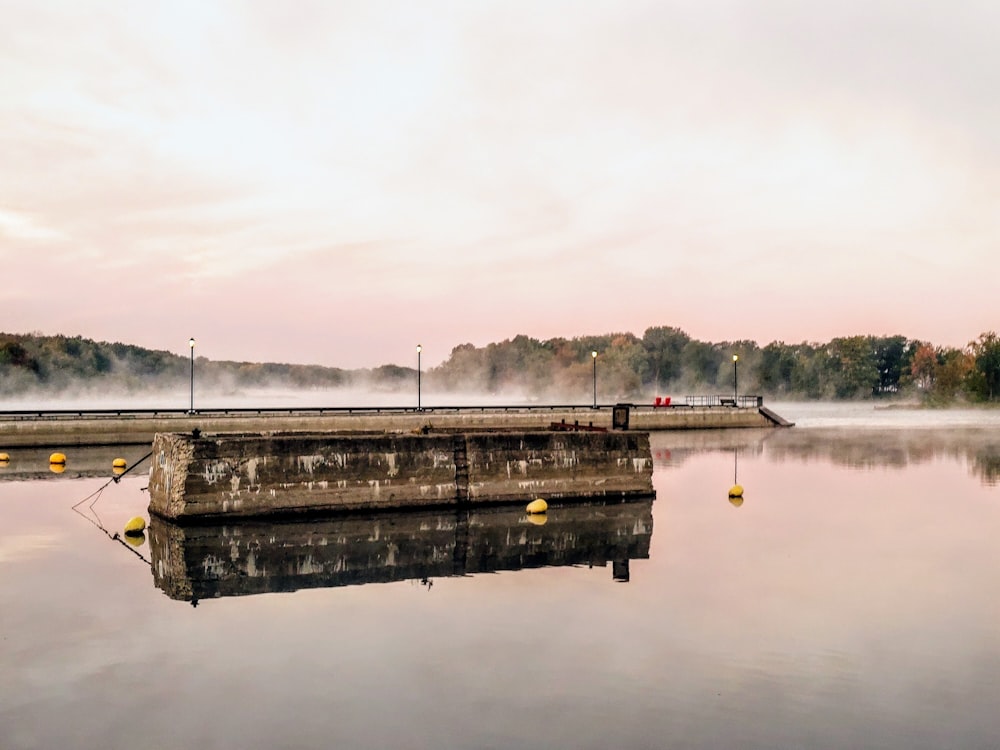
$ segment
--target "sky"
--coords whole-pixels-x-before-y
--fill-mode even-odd
[[[840,0],[836,3],[751,0],[325,1],[0,0],[0,331],[75,335],[184,353],[193,335],[199,357],[360,367],[414,363],[419,342],[425,367],[439,363],[463,342],[481,346],[522,334],[544,339],[674,326],[703,341],[827,341],[835,336],[896,334],[956,347],[1000,326],[1000,137],[1000,2],[929,0]]]

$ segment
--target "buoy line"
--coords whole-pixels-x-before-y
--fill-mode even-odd
[[[101,531],[110,539],[117,542],[148,564],[152,562],[142,555],[117,532],[111,533],[105,528],[94,510],[94,506],[99,500],[103,492],[112,482],[118,483],[122,477],[152,455],[152,450],[131,466],[114,475],[96,490],[78,502],[71,506],[71,509]],[[132,529],[132,535],[133,539],[140,536],[144,537],[145,522],[142,522],[142,528],[138,529],[135,522],[142,519],[137,517],[130,520],[126,526],[126,535]],[[79,506],[92,499],[88,507],[97,521],[78,510]]]

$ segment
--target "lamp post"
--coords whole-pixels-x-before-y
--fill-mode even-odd
[[[596,350],[592,350],[591,354],[593,362],[593,408],[596,409],[597,407],[597,386],[596,365],[596,361],[598,354]]]
[[[418,344],[416,348],[418,359],[418,366],[417,370],[418,380],[418,411],[422,411],[421,404],[421,359],[422,345]]]
[[[736,405],[737,395],[738,391],[737,384],[737,369],[738,355],[734,354],[733,353],[732,358],[734,366],[734,405]]]
[[[194,413],[194,354],[195,340],[192,336],[189,340],[190,354],[190,400],[189,413]]]

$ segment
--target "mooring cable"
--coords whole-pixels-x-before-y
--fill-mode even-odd
[[[90,508],[100,499],[100,495],[112,482],[117,483],[120,481],[121,477],[131,471],[152,455],[154,451],[151,451],[119,474],[112,476],[107,482],[92,493],[71,507],[74,510],[95,495],[98,495],[91,504]]]
[[[134,548],[127,543],[117,531],[112,534],[104,526],[93,507],[99,500],[103,492],[112,482],[118,483],[123,476],[135,468],[152,455],[151,451],[119,474],[114,475],[96,490],[88,495],[78,502],[71,506],[72,510],[100,530],[110,539],[119,543],[146,563],[151,565],[151,561],[145,557]],[[88,507],[96,519],[90,517],[78,510],[79,506],[92,499]]]
[[[104,489],[112,483],[112,481],[117,481],[117,477],[112,477],[111,479],[95,491],[70,507],[75,512],[77,508],[88,500],[96,495],[96,497],[89,507],[92,507],[100,498],[101,493],[103,493]]]
[[[131,465],[119,474],[113,476],[111,480],[116,483],[120,481],[121,477],[128,473],[141,464],[145,460],[153,455],[153,451],[151,451]]]

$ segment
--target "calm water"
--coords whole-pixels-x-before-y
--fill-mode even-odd
[[[146,515],[145,476],[129,474],[119,483],[106,483],[111,457],[139,458],[142,449],[71,451],[66,475],[48,474],[45,451],[12,453],[0,485],[0,737],[1,748],[845,748],[995,748],[1000,746],[1000,601],[995,593],[1000,574],[1000,420],[995,412],[930,412],[787,405],[777,410],[798,423],[795,429],[653,434],[655,501],[606,508],[554,509],[546,526],[533,526],[516,510],[481,514],[472,519],[375,517],[266,527],[221,527],[190,534],[155,522],[146,543],[134,550],[109,537],[132,515]],[[736,480],[746,488],[741,506],[726,497]],[[70,508],[107,484],[100,497]]]

